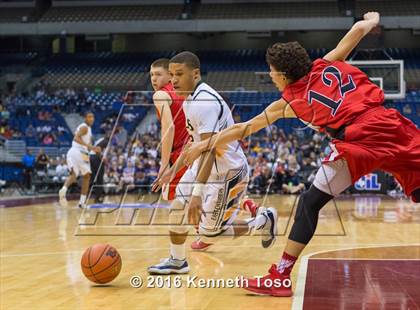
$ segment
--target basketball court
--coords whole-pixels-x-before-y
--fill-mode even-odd
[[[1,233],[1,309],[35,308],[40,309],[91,309],[96,308],[129,309],[133,308],[186,309],[323,309],[354,309],[362,307],[366,309],[417,309],[420,305],[420,297],[418,289],[420,270],[420,225],[420,207],[405,200],[395,200],[383,196],[342,197],[322,210],[315,238],[305,250],[292,275],[295,294],[293,298],[277,298],[251,295],[241,288],[187,288],[186,276],[181,276],[182,284],[180,288],[167,288],[147,287],[147,267],[168,254],[168,236],[160,235],[165,230],[144,225],[115,225],[116,216],[112,213],[100,213],[96,225],[84,225],[97,215],[96,211],[82,211],[76,207],[76,201],[71,201],[69,209],[60,207],[54,197],[39,204],[35,198],[29,203],[22,204],[3,201],[0,209]],[[231,278],[264,274],[269,263],[277,261],[285,242],[293,214],[296,197],[273,195],[266,200],[266,205],[276,207],[279,213],[279,236],[274,247],[267,249],[261,248],[259,235],[235,240],[227,238],[204,252],[187,252],[192,270],[189,275],[199,278]],[[80,262],[84,249],[96,243],[108,243],[117,248],[122,258],[122,270],[118,278],[108,285],[94,285],[85,278],[80,269]],[[145,196],[139,207],[139,219],[145,217],[149,202],[157,198],[152,196]],[[140,276],[144,282],[141,288],[133,288],[129,280],[134,276]],[[120,224],[126,219],[128,224],[133,213],[131,208],[121,208],[129,214],[120,218]],[[136,206],[137,196],[129,196],[126,202]],[[155,217],[157,223],[164,214],[165,207],[161,206],[163,211]],[[194,239],[192,235],[188,240],[188,245]]]

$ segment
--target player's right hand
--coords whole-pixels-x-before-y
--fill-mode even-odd
[[[185,154],[184,161],[184,165],[189,166],[193,164],[196,159],[200,156],[202,152],[201,148],[202,142],[196,142],[194,143],[190,143],[185,147],[184,148],[183,153]]]

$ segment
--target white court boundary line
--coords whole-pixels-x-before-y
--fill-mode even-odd
[[[332,250],[326,250],[314,252],[306,255],[301,258],[300,266],[297,279],[296,288],[293,296],[293,300],[291,310],[299,310],[303,308],[304,294],[306,282],[306,278],[307,272],[308,262],[311,256],[323,253],[328,253],[328,252],[348,250],[359,249],[377,248],[386,247],[411,246],[420,246],[420,244],[400,244],[396,244],[384,245],[372,245],[359,247],[355,247],[343,248]],[[345,260],[420,260],[418,259],[370,259],[366,258],[362,259],[352,258],[320,258],[318,259]]]

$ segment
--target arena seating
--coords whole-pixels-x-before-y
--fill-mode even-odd
[[[54,111],[70,112],[72,108],[67,105],[82,104],[79,98],[70,103],[70,97],[59,95],[45,95],[37,99],[34,94],[29,96],[14,96],[7,103],[13,106],[9,120],[9,126],[14,129],[24,134],[26,129],[31,123],[34,128],[38,127],[49,126],[58,138],[52,145],[65,146],[70,146],[73,136],[64,119],[62,114]],[[122,104],[122,99],[125,93],[119,92],[111,92],[99,93],[87,92],[83,100],[83,106],[75,107],[79,113],[89,110],[94,111],[96,120],[93,128],[93,132],[99,134],[104,134],[100,127],[105,120],[112,115],[116,116],[119,112]],[[126,106],[122,112],[122,117],[118,125],[124,126],[128,133],[132,133],[135,128],[146,114],[148,109],[148,106]],[[37,136],[31,137],[25,137],[26,144],[30,146],[43,145],[42,141]],[[41,121],[36,118],[39,111],[47,111],[52,112],[52,118],[48,121]],[[125,114],[134,114],[134,121],[123,121]],[[64,125],[66,132],[61,135],[57,135],[57,128]]]
[[[109,90],[128,90],[144,88],[148,86],[148,74],[149,66],[152,61],[161,57],[171,57],[176,52],[138,53],[116,53],[104,52],[102,53],[80,53],[73,55],[56,55],[48,59],[42,67],[47,73],[45,78],[55,87],[93,88],[98,87]],[[267,67],[264,50],[253,50],[242,49],[230,51],[202,51],[198,52],[202,65],[202,71],[205,78],[219,90],[234,90],[238,88],[243,88],[247,90],[274,91],[274,87],[269,82],[269,78],[254,72],[267,72]],[[390,48],[385,51],[395,59],[405,59],[406,83],[409,88],[420,88],[420,50],[414,49],[404,49]],[[322,48],[307,50],[313,60],[326,54],[327,50]],[[385,58],[382,52],[371,52],[365,54],[359,53],[357,59],[370,59],[374,56]]]
[[[34,15],[33,14],[33,8],[0,8],[0,23],[17,23],[28,22],[32,22],[36,20]]]
[[[384,16],[389,16],[420,15],[420,2],[418,1],[407,0],[391,1],[368,1],[356,1],[356,16],[360,16],[366,12],[371,11],[378,11]]]
[[[128,90],[139,89],[147,82],[148,76],[146,73],[150,64],[154,59],[151,53],[135,54],[137,53],[124,53],[116,54],[106,52],[102,53],[82,53],[74,55],[56,55],[50,58],[42,67],[46,74],[47,81],[55,87],[92,88],[99,87],[110,90]],[[166,53],[158,53],[159,57],[168,57]]]
[[[197,19],[229,19],[252,18],[275,18],[280,17],[284,18],[295,17],[308,17],[339,16],[338,5],[334,2],[312,2],[309,4],[304,2],[266,3],[241,3],[240,5],[234,4],[202,4],[194,18]]]
[[[4,53],[0,54],[0,66],[8,66],[23,65],[27,65],[31,63],[37,56],[38,54],[35,52],[29,52],[27,53]]]

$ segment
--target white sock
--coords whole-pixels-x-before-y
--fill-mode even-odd
[[[254,218],[247,220],[247,222],[249,229],[253,228],[254,226],[256,229],[257,230],[262,229],[265,225],[267,221],[267,219],[264,215],[260,214],[260,215]]]
[[[170,253],[172,257],[173,258],[179,260],[185,260],[186,257],[185,252],[185,243],[181,244],[175,244],[171,243],[170,246]]]
[[[79,203],[83,205],[85,204],[86,200],[86,195],[80,195],[80,198]]]

